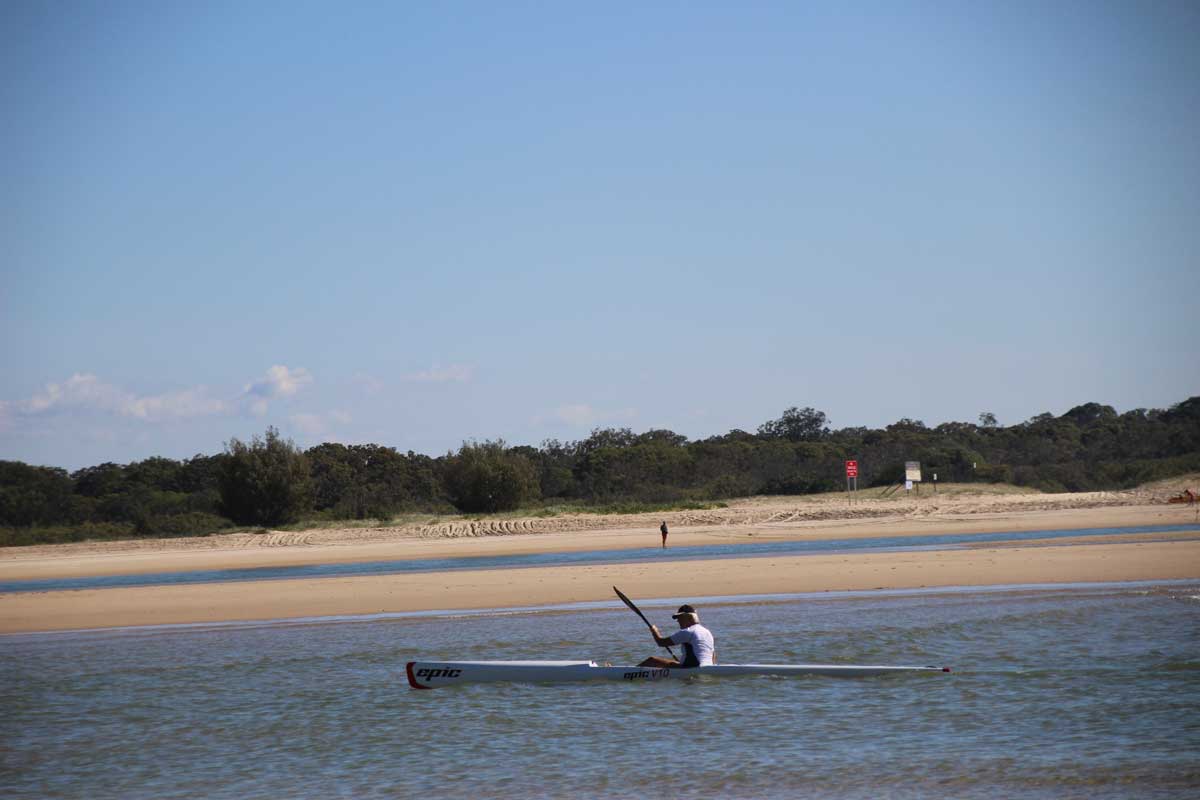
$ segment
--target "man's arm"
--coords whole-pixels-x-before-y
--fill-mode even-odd
[[[659,647],[668,647],[675,643],[671,637],[662,637],[660,632],[656,625],[651,625],[650,629],[655,642]]]

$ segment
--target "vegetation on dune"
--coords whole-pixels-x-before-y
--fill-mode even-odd
[[[540,496],[540,485],[535,467],[525,454],[506,447],[502,440],[497,442],[465,443],[457,454],[447,457],[443,466],[443,484],[447,497],[455,507],[465,512],[493,513],[500,511],[511,511]]]
[[[436,458],[378,445],[322,444],[303,452],[273,429],[247,443],[232,439],[221,454],[178,461],[159,457],[124,465],[106,463],[74,472],[0,460],[0,545],[154,536],[204,535],[242,525],[321,524],[336,520],[389,520],[400,514],[501,513],[520,508],[534,514],[635,512],[711,506],[720,499],[761,494],[810,494],[844,489],[843,461],[858,460],[860,488],[891,486],[903,479],[905,461],[920,461],[927,481],[935,472],[943,483],[995,482],[1053,492],[1127,488],[1200,469],[1200,396],[1166,409],[1139,409],[1120,414],[1109,406],[1087,402],[1057,417],[1047,413],[1005,428],[987,411],[975,423],[951,422],[929,428],[920,420],[902,419],[883,429],[831,429],[826,414],[811,408],[790,408],[752,433],[738,430],[696,441],[667,430],[597,429],[580,441],[509,447],[502,441],[463,444],[458,451]]]
[[[238,524],[280,525],[294,522],[311,507],[311,481],[309,461],[292,441],[282,439],[275,428],[269,426],[264,437],[253,437],[249,444],[234,438],[228,443],[217,473],[217,482],[220,499],[219,508],[224,515]]]

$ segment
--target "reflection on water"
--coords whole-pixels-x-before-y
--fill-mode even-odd
[[[630,663],[654,651],[642,623],[626,609],[235,628],[13,637],[0,641],[0,789],[8,798],[335,797],[620,797],[659,791],[674,797],[953,797],[1106,798],[1195,796],[1200,784],[1200,585],[882,595],[836,595],[760,605],[698,603],[724,662],[951,663],[953,675],[915,675],[855,680],[759,677],[638,684],[485,685],[421,692],[408,690],[402,669],[406,659],[588,659]],[[655,607],[650,618],[667,623],[666,612]]]

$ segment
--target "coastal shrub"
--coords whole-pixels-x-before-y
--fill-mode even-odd
[[[345,445],[338,443],[325,443],[309,449],[305,454],[309,461],[313,488],[312,510],[330,513],[332,518],[349,519],[388,518],[404,511],[427,510],[446,505],[435,459],[411,452],[403,454],[393,448],[376,445]]]
[[[72,493],[72,484],[65,470],[54,468],[33,466],[13,461],[0,461],[0,523],[17,527],[41,524],[52,524],[70,521],[65,512]]]
[[[785,410],[779,419],[766,422],[759,426],[758,435],[763,438],[785,439],[793,442],[808,441],[819,441],[830,434],[825,413],[809,407],[801,409],[792,407]]]
[[[658,503],[630,501],[611,503],[595,506],[583,506],[570,508],[572,512],[602,515],[607,514],[633,514],[666,512],[684,510],[710,510],[728,507],[724,502],[687,501]]]
[[[755,493],[753,486],[747,476],[730,474],[720,476],[712,480],[701,490],[700,495],[707,498],[718,499],[747,496]]]
[[[540,492],[538,475],[532,463],[523,455],[509,451],[502,440],[494,442],[464,443],[457,454],[448,457],[444,477],[447,493],[452,503],[464,513],[489,513],[514,510],[527,502],[538,499]]]
[[[296,521],[310,507],[311,481],[308,460],[291,440],[284,440],[273,426],[268,428],[263,438],[254,435],[249,444],[233,438],[226,444],[226,455],[218,474],[221,514],[239,524],[275,526]]]
[[[14,527],[0,527],[0,547],[66,543],[90,540],[110,540],[136,538],[134,525],[127,523],[98,523],[86,522],[78,525]]]
[[[638,434],[627,428],[596,429],[579,441],[546,440],[539,446],[507,447],[502,441],[472,444],[437,458],[374,444],[319,444],[303,454],[272,429],[248,443],[230,440],[226,452],[179,461],[157,456],[129,464],[104,463],[74,472],[0,459],[0,545],[103,538],[204,535],[232,524],[278,526],[293,521],[388,520],[406,512],[479,514],[530,508],[542,498],[564,507],[608,508],[680,503],[710,498],[845,490],[844,460],[858,461],[860,487],[894,486],[904,480],[904,462],[920,461],[927,481],[1004,483],[1050,491],[1118,490],[1200,470],[1200,396],[1164,409],[1133,409],[1120,414],[1104,403],[1079,403],[1061,415],[1044,413],[1005,426],[991,413],[980,414],[980,422],[943,422],[932,428],[913,418],[877,428],[849,427],[832,431],[823,412],[796,404],[750,433],[740,429],[694,441],[668,430],[654,429]]]
[[[174,515],[152,517],[147,521],[146,525],[151,535],[167,537],[186,536],[204,536],[233,527],[233,522],[226,518],[213,514],[201,512],[188,512]]]

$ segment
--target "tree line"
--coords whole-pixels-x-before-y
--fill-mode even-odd
[[[437,458],[378,445],[321,444],[303,451],[272,428],[246,442],[232,438],[222,453],[179,460],[156,457],[128,464],[107,463],[74,471],[0,460],[0,545],[87,539],[202,535],[237,526],[277,526],[303,520],[389,519],[404,512],[487,513],[542,506],[617,506],[623,504],[678,504],[760,494],[803,494],[844,489],[843,461],[858,460],[860,488],[901,482],[906,461],[920,461],[925,474],[937,473],[941,481],[1003,482],[1054,492],[1125,488],[1155,479],[1200,470],[1200,396],[1164,409],[1137,409],[1119,415],[1111,406],[1088,402],[1057,416],[1046,413],[1004,428],[989,411],[979,415],[979,423],[949,422],[930,428],[918,420],[904,418],[882,429],[859,427],[832,429],[825,414],[812,408],[789,408],[751,433],[740,429],[696,441],[668,430],[597,429],[579,441],[546,440],[540,447],[507,445],[504,441],[466,442],[456,451]]]

